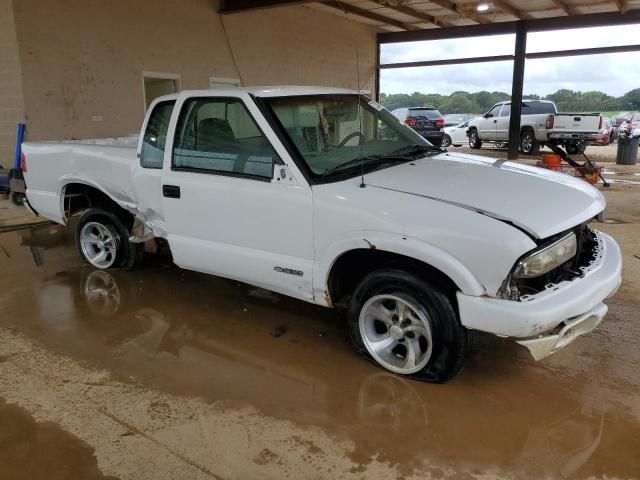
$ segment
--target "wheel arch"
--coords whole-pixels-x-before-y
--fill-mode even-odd
[[[135,216],[109,194],[98,186],[88,181],[77,179],[70,179],[63,182],[60,189],[60,207],[65,224],[68,223],[69,219],[73,214],[91,207],[96,207],[98,206],[115,214],[130,228],[135,220]]]
[[[359,239],[338,244],[325,256],[328,260],[320,263],[314,282],[319,288],[315,288],[316,303],[331,306],[353,290],[358,281],[373,270],[386,267],[401,266],[430,280],[435,280],[444,285],[446,290],[453,292],[460,291],[468,295],[480,296],[486,293],[484,286],[460,261],[440,248],[415,239],[404,237],[390,239],[385,236],[363,235]]]

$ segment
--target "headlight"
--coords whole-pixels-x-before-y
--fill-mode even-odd
[[[550,271],[566,262],[575,256],[577,252],[577,240],[574,233],[570,233],[562,238],[525,258],[518,264],[513,276],[516,278],[532,278],[540,276]]]

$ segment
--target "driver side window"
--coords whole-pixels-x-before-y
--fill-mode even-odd
[[[487,117],[491,116],[494,117],[498,116],[498,113],[501,107],[501,105],[496,105],[498,106],[495,106],[488,112]]]

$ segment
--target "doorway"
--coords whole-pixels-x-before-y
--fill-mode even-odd
[[[143,90],[145,105],[145,112],[153,100],[161,96],[179,92],[181,89],[181,79],[179,74],[160,73],[152,72],[143,72]]]

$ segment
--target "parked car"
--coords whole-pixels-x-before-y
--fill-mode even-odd
[[[444,115],[445,123],[445,128],[448,127],[455,126],[461,123],[466,122],[474,116],[470,114],[448,114]]]
[[[522,106],[520,138],[520,150],[525,154],[537,154],[540,148],[545,144],[563,145],[570,154],[584,151],[586,147],[586,142],[594,141],[602,128],[602,117],[598,114],[575,114],[569,113],[559,114],[554,103],[550,101],[538,100],[523,100]],[[470,123],[468,132],[469,144],[471,148],[480,149],[483,142],[508,143],[511,102],[505,101],[495,104],[486,114]]]
[[[467,142],[467,132],[469,121],[466,121],[455,126],[445,127],[445,133],[442,144],[443,147],[448,147],[453,145],[455,147],[459,147]]]
[[[590,141],[589,144],[593,145],[606,146],[611,144],[617,137],[617,133],[614,127],[615,120],[608,118],[603,118],[602,124],[602,128],[599,133],[595,140]]]
[[[346,304],[348,327],[356,351],[389,371],[440,383],[454,377],[464,365],[473,329],[511,338],[527,348],[536,360],[544,358],[597,326],[608,311],[604,301],[616,291],[621,281],[621,253],[616,241],[588,224],[603,214],[605,199],[597,189],[566,175],[508,161],[497,166],[493,159],[446,152],[432,145],[380,105],[350,90],[315,87],[264,87],[181,92],[156,99],[147,112],[137,147],[60,142],[24,143],[22,165],[29,209],[64,226],[76,213],[75,236],[80,256],[95,269],[134,269],[143,254],[143,244],[154,240],[170,248],[176,266],[241,281],[326,307]]]
[[[635,113],[630,117],[629,122],[629,131],[633,132],[636,128],[640,126],[640,113]]]
[[[401,108],[393,110],[391,113],[402,122],[409,126],[424,138],[435,146],[441,146],[444,136],[444,132],[445,120],[441,113],[435,108],[431,107],[411,107],[409,108]]]

